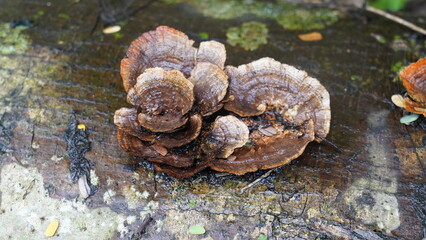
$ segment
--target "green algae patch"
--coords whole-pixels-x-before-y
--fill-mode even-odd
[[[271,19],[276,20],[283,28],[291,30],[306,30],[321,29],[338,21],[339,17],[339,12],[324,8],[315,8],[309,9],[296,4],[279,1],[277,2],[261,1],[233,0],[229,1],[225,0],[165,0],[166,3],[185,3],[194,7],[206,16],[221,19],[231,19],[240,17],[248,14],[252,14],[262,18]]]
[[[241,46],[243,49],[252,51],[257,49],[261,45],[267,43],[267,39],[268,29],[266,25],[262,23],[253,21],[251,22],[247,22],[243,24],[239,27],[232,27],[228,29],[226,34],[227,38],[227,42],[232,46]]]
[[[0,24],[0,65],[2,69],[0,72],[0,85],[3,86],[0,90],[0,98],[7,100],[0,104],[0,114],[10,110],[15,106],[19,105],[24,106],[25,112],[32,121],[42,125],[48,125],[55,116],[59,116],[57,110],[63,110],[68,112],[71,108],[68,104],[64,104],[63,100],[54,97],[63,97],[63,93],[59,91],[56,80],[60,79],[64,79],[69,72],[67,65],[68,57],[54,50],[44,47],[32,48],[30,37],[22,31],[27,28],[20,26],[14,28],[7,24]],[[64,89],[67,86],[59,86]]]
[[[13,28],[7,23],[3,23],[5,24],[0,24],[0,54],[4,55],[17,54],[21,54],[25,52],[28,48],[28,47],[31,42],[28,37],[25,36],[20,33],[28,27],[20,26]]]
[[[279,15],[276,19],[277,21],[283,28],[291,30],[305,30],[322,29],[329,25],[333,24],[333,23],[337,22],[338,18],[338,14],[334,11],[327,9],[306,9],[295,7],[293,11],[286,11]]]
[[[179,3],[185,3],[194,7],[205,15],[211,17],[219,19],[230,19],[242,16],[246,14],[250,13],[250,9],[252,8],[253,3],[251,2],[244,3],[244,1],[238,0],[229,0],[231,1],[223,0],[165,0],[163,1],[170,4]]]
[[[367,86],[371,84],[372,82],[372,78],[369,77],[365,77],[357,75],[351,75],[350,78],[352,82],[358,85],[363,86]]]
[[[258,236],[257,240],[267,240],[268,239],[267,235],[262,234]]]
[[[205,233],[206,231],[204,227],[199,225],[191,225],[188,230],[190,234],[199,235],[201,235]]]

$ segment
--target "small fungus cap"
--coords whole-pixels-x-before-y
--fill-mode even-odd
[[[184,125],[187,120],[186,114],[191,110],[194,101],[193,88],[193,84],[178,70],[166,71],[160,68],[147,69],[147,70],[138,77],[136,85],[128,91],[127,101],[131,104],[140,109],[138,116],[138,121],[143,127],[155,132],[164,132],[173,130]]]
[[[272,136],[257,136],[256,132],[250,133],[250,139],[255,144],[236,149],[232,154],[235,158],[219,159],[211,162],[210,166],[213,170],[241,175],[249,172],[253,172],[262,169],[268,169],[273,168],[287,164],[292,160],[300,156],[304,151],[308,143],[314,140],[314,125],[312,120],[308,120],[296,130],[297,129],[280,129]]]
[[[173,167],[180,168],[191,167],[194,163],[195,156],[193,152],[189,151],[184,154],[170,151],[165,154],[158,151],[155,144],[154,145],[144,141],[142,141],[138,138],[128,133],[121,128],[117,129],[117,136],[118,142],[122,149],[126,150],[125,151],[137,156],[143,157],[152,162],[162,164],[166,164]]]
[[[402,101],[402,105],[407,111],[419,114],[426,116],[426,57],[421,59],[416,62],[411,64],[405,68],[400,72],[400,76],[407,91],[408,96],[405,96]]]
[[[409,95],[414,101],[422,103],[426,103],[426,57],[421,59],[416,62],[411,64],[405,68],[400,72],[400,76],[403,82],[404,87],[406,88]]]
[[[223,104],[221,102],[224,98],[227,92],[228,84],[228,77],[223,70],[216,65],[208,62],[201,62],[196,65],[191,74],[190,80],[194,85],[194,89],[195,101],[199,108],[199,110],[203,116],[207,116],[212,114],[222,108]]]
[[[203,151],[208,155],[213,155],[219,158],[226,158],[230,156],[234,151],[234,149],[239,148],[245,145],[249,138],[249,131],[247,126],[241,120],[231,115],[226,116],[221,116],[217,117],[213,124],[211,131],[207,135],[203,142],[202,147]]]
[[[188,36],[178,30],[165,26],[159,26],[156,30],[150,31],[143,34],[138,38],[132,42],[126,54],[126,57],[121,60],[120,73],[122,77],[124,87],[127,93],[136,83],[137,77],[144,72],[147,68],[159,67],[165,70],[179,70],[188,78],[195,63],[195,57],[197,49],[192,46],[194,42],[193,40],[189,40]]]
[[[201,131],[202,123],[202,119],[199,114],[195,114],[189,117],[189,121],[185,125],[179,129],[170,133],[156,133],[143,128],[138,121],[138,114],[136,109],[125,108],[121,108],[115,112],[114,119],[114,124],[118,126],[120,129],[128,134],[138,138],[142,141],[150,142],[163,147],[170,148],[182,146],[189,143],[197,138]]]
[[[196,59],[197,63],[202,62],[208,62],[213,64],[217,66],[221,69],[225,68],[224,67],[225,62],[226,58],[226,52],[225,47],[223,44],[216,41],[204,41],[206,42],[201,42],[198,50],[197,53]]]

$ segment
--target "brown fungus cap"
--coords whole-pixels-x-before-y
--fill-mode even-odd
[[[422,114],[426,116],[426,57],[421,59],[416,62],[411,64],[405,68],[400,72],[400,76],[406,89],[409,96],[403,99],[403,107],[408,111],[415,113]]]
[[[229,116],[217,117],[213,124],[212,129],[207,134],[201,146],[204,153],[210,156],[215,156],[219,158],[226,158],[230,156],[234,151],[234,149],[244,146],[249,139],[249,132],[248,128],[245,123],[240,120],[232,115],[227,115]]]
[[[189,143],[196,139],[199,135],[201,131],[202,123],[202,117],[198,114],[193,114],[189,119],[188,123],[182,128],[174,132],[158,134],[156,139],[153,141],[157,144],[168,148],[179,147]]]
[[[186,114],[191,110],[194,99],[193,92],[193,84],[180,72],[176,70],[166,71],[160,68],[152,68],[147,70],[138,77],[137,84],[128,91],[127,101],[131,104],[140,109],[138,116],[138,121],[143,127],[155,132],[164,132],[173,130],[184,125],[187,120]]]
[[[115,112],[114,117],[114,124],[120,128],[123,131],[144,141],[154,141],[156,136],[152,133],[145,130],[147,129],[142,128],[137,119],[137,110],[134,108],[121,108]]]
[[[409,95],[414,101],[426,103],[426,57],[421,59],[416,62],[411,64],[405,68],[400,72],[400,76],[403,82],[404,87],[406,88]]]
[[[225,70],[229,77],[230,85],[228,91],[228,97],[229,101],[225,104],[225,109],[244,117],[261,115],[268,109],[277,109],[285,120],[299,125],[311,119],[314,121],[315,134],[320,137],[325,137],[328,133],[331,119],[329,94],[325,88],[320,84],[318,80],[308,76],[306,72],[297,69],[291,66],[278,62],[271,58],[263,58],[245,65],[241,65],[237,68],[232,66],[227,66]],[[316,140],[321,141],[318,137]]]
[[[121,108],[115,112],[114,123],[119,127],[117,131],[118,142],[124,150],[154,163],[154,168],[177,178],[189,177],[206,168],[237,174],[278,167],[288,163],[302,154],[308,143],[314,140],[319,141],[328,134],[330,123],[330,105],[329,94],[320,83],[305,72],[288,65],[280,63],[270,58],[265,58],[237,67],[228,66],[224,69],[226,51],[223,44],[213,41],[202,42],[198,49],[193,47],[193,41],[181,32],[163,25],[153,31],[145,33],[133,42],[121,64],[121,74],[127,95],[127,101],[135,108]]]
[[[210,166],[211,162],[208,160],[202,160],[204,161],[199,161],[194,164],[193,166],[189,167],[183,167],[181,168],[168,165],[164,164],[154,164],[154,169],[159,172],[163,172],[175,178],[181,179],[190,177]]]
[[[216,65],[206,62],[201,62],[196,65],[191,74],[190,80],[194,85],[194,89],[195,101],[199,108],[199,110],[203,116],[207,116],[212,114],[222,108],[223,104],[221,102],[225,96],[227,92],[228,84],[228,77],[223,70]]]
[[[188,122],[181,128],[175,131],[168,133],[155,133],[143,128],[139,123],[137,119],[137,110],[128,108],[121,108],[115,112],[114,119],[114,124],[118,126],[120,129],[128,134],[136,137],[143,141],[151,142],[157,146],[160,146],[168,148],[179,147],[189,143],[197,138],[200,133],[202,125],[202,119],[199,114],[195,114],[190,117]]]
[[[179,167],[162,164],[155,164],[154,166],[157,171],[164,172],[176,178],[186,178],[191,176],[208,167],[214,170],[224,172],[241,175],[263,169],[269,169],[281,166],[287,164],[292,160],[300,156],[304,151],[308,143],[314,140],[314,125],[312,120],[309,120],[296,128],[290,129],[284,129],[278,130],[274,136],[266,137],[264,136],[260,137],[257,131],[250,133],[250,141],[240,148],[234,149],[232,154],[226,158],[219,158],[212,156],[197,161],[190,167]]]
[[[126,56],[121,62],[120,73],[122,77],[124,87],[127,93],[136,83],[136,78],[148,68],[159,67],[165,70],[179,70],[188,78],[195,63],[194,57],[196,54],[197,49],[192,46],[195,41],[189,40],[187,35],[175,29],[165,26],[159,26],[157,29],[143,34],[138,38],[132,42],[126,54]]]
[[[292,160],[300,156],[305,149],[308,143],[314,140],[314,126],[312,120],[308,120],[297,130],[284,130],[271,137],[262,137],[256,138],[252,132],[249,139],[254,140],[252,144],[235,150],[233,154],[234,158],[220,159],[211,162],[210,166],[213,170],[241,175],[249,172],[253,172],[262,169],[270,169],[287,164]]]
[[[197,53],[196,59],[197,63],[204,62],[208,62],[213,64],[217,66],[221,69],[225,68],[224,67],[225,62],[226,58],[226,52],[225,47],[223,44],[216,41],[204,41],[206,42],[201,42],[198,50]]]
[[[114,124],[121,128],[129,129],[128,130],[128,131],[135,132],[139,132],[141,128],[141,127],[137,120],[137,110],[134,108],[124,108],[124,107],[117,110],[115,111],[114,118]]]
[[[153,145],[143,141],[136,137],[123,131],[120,127],[117,131],[117,136],[118,142],[122,149],[134,155],[146,158],[148,160],[155,163],[160,163],[167,164],[174,167],[188,167],[193,166],[195,157],[194,153],[190,152],[186,152],[185,154],[180,153],[168,152],[164,155],[157,151]]]

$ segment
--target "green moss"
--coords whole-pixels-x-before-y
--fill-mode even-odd
[[[282,26],[287,29],[293,30],[298,29],[302,30],[321,29],[339,20],[337,12],[327,9],[322,8],[318,9],[307,9],[297,5],[280,1],[276,2],[253,0],[171,0],[165,0],[166,3],[185,3],[193,6],[205,15],[211,17],[221,19],[230,19],[240,17],[247,14],[253,14],[261,18],[274,19]]]
[[[45,11],[41,10],[39,11],[35,14],[34,14],[32,18],[35,19],[37,19],[43,16],[44,14],[45,16]]]
[[[351,80],[354,81],[358,81],[362,80],[362,77],[357,75],[351,75]]]
[[[113,36],[117,39],[122,38],[124,35],[121,33],[114,33]]]
[[[128,23],[126,21],[119,21],[118,23],[122,28]]]
[[[226,34],[228,43],[233,46],[240,45],[243,49],[252,51],[257,49],[261,45],[267,43],[267,39],[268,29],[266,25],[262,23],[252,21],[254,22],[247,22],[243,24],[239,27],[232,27],[228,29]]]
[[[392,65],[390,70],[391,70],[394,75],[394,77],[392,81],[395,82],[400,82],[402,81],[399,76],[399,72],[405,67],[405,65],[402,61],[398,61]]]
[[[17,54],[21,54],[25,52],[28,48],[28,47],[31,42],[25,35],[21,35],[21,31],[25,30],[28,27],[20,26],[11,29],[10,24],[6,23],[4,24],[0,24],[0,54],[4,55]]]
[[[399,61],[397,62],[391,66],[391,71],[395,73],[399,73],[404,67],[404,65],[402,61]]]
[[[66,20],[70,19],[70,16],[68,14],[64,13],[59,13],[58,16],[59,18],[66,19]]]
[[[190,200],[188,203],[189,206],[191,207],[195,207],[196,206],[196,202],[194,200]]]
[[[321,29],[336,22],[338,19],[338,14],[328,9],[314,9],[310,10],[301,8],[296,8],[292,11],[286,11],[279,15],[276,19],[278,23],[282,26],[287,29],[294,30],[304,30]]]
[[[206,32],[199,32],[198,34],[201,39],[205,40],[209,39],[209,34]]]
[[[11,93],[16,91],[19,95],[14,96],[14,104],[18,103],[26,106],[28,116],[32,120],[37,121],[37,124],[47,124],[58,114],[53,111],[60,110],[68,112],[72,107],[59,98],[70,91],[58,91],[57,87],[52,80],[56,80],[65,79],[69,72],[67,66],[68,56],[44,48],[34,52],[30,45],[29,37],[23,31],[26,27],[11,28],[9,24],[0,24],[0,65],[3,69],[0,73],[0,84],[2,87],[0,90],[0,98],[10,99]],[[21,55],[24,53],[35,57],[28,57]],[[51,98],[39,98],[46,95]],[[62,88],[68,88],[63,85]],[[73,86],[67,87],[72,89]],[[7,109],[6,107],[1,109]]]
[[[194,6],[205,15],[208,16],[220,19],[230,19],[234,18],[239,17],[245,14],[250,13],[251,4],[243,4],[244,1],[234,0],[226,1],[228,0],[179,0],[176,2],[183,2]]]

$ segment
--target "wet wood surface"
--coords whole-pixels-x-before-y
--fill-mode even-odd
[[[108,208],[110,215],[102,216],[107,221],[114,218],[111,235],[99,235],[106,239],[130,239],[137,236],[147,239],[255,239],[263,234],[272,239],[424,239],[426,230],[426,133],[418,126],[405,126],[398,122],[403,113],[390,102],[390,96],[403,90],[401,83],[392,80],[397,75],[391,68],[399,61],[408,63],[425,54],[424,38],[388,20],[357,10],[343,17],[336,23],[322,30],[323,40],[316,42],[303,42],[296,37],[304,31],[287,31],[274,22],[258,19],[267,23],[269,28],[268,43],[254,52],[227,45],[227,64],[237,65],[250,62],[261,57],[271,57],[304,70],[318,79],[330,91],[332,114],[331,130],[327,138],[339,148],[324,143],[310,143],[304,154],[289,165],[276,169],[266,178],[242,193],[239,191],[266,172],[264,171],[238,176],[206,170],[188,179],[177,180],[153,170],[152,165],[121,150],[116,141],[116,128],[113,123],[114,111],[125,106],[125,94],[119,74],[119,63],[131,41],[144,32],[161,25],[168,25],[184,32],[199,43],[198,32],[208,32],[210,38],[226,43],[226,28],[248,20],[243,18],[220,20],[203,16],[193,8],[184,4],[170,5],[156,1],[129,17],[128,8],[137,7],[138,3],[126,1],[114,10],[103,10],[95,2],[81,1],[16,1],[2,0],[0,14],[0,142],[1,184],[10,184],[1,186],[0,223],[10,221],[13,215],[19,216],[21,208],[36,206],[49,208],[45,199],[22,202],[35,186],[42,186],[49,199],[63,199],[61,204],[77,201],[88,207],[85,211]],[[71,182],[64,135],[73,109],[79,122],[85,125],[91,142],[91,149],[86,156],[94,165],[91,174],[92,182],[96,179],[98,191],[84,202],[79,197],[78,185]],[[81,223],[80,218],[63,214],[59,221],[58,237],[86,239],[96,228],[78,227],[73,234],[66,232],[61,224]],[[104,35],[101,31],[109,13],[126,23],[119,35]],[[44,233],[43,223],[26,216],[20,224],[29,223],[28,228],[24,227],[11,238],[19,239],[34,229],[35,235]],[[23,177],[14,179],[14,169],[42,174],[42,182],[36,181],[23,182]],[[403,51],[391,49],[392,40],[397,34],[411,46]],[[188,227],[196,224],[203,225],[207,232],[200,236],[188,234]],[[12,21],[32,20],[26,29],[8,27]],[[48,218],[51,212],[36,210],[37,219]],[[421,23],[426,18],[407,15],[408,20]],[[0,234],[1,238],[10,237],[9,225]],[[388,43],[377,42],[376,35],[384,36]],[[13,186],[22,184],[23,192],[14,190]]]

